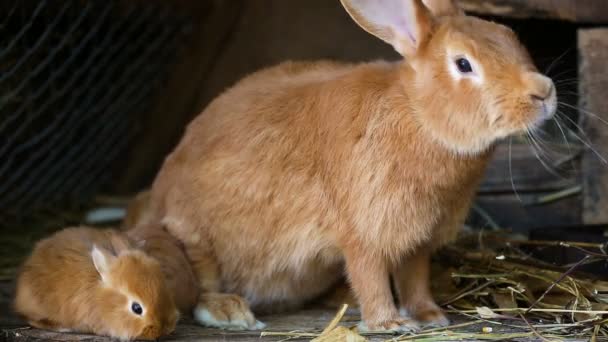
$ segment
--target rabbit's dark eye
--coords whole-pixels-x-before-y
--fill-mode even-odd
[[[143,313],[143,309],[139,303],[135,302],[133,302],[131,306],[131,311],[137,315],[141,315]]]
[[[456,60],[456,64],[458,68],[458,70],[462,73],[470,73],[473,71],[469,61],[465,58],[460,58]]]

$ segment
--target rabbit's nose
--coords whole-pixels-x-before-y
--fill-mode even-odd
[[[529,95],[533,100],[540,101],[544,101],[550,98],[551,98],[553,94],[554,96],[555,88],[552,83],[551,83],[550,87],[546,88],[544,91],[540,92],[533,92]]]
[[[539,108],[538,117],[541,120],[546,120],[551,118],[555,114],[557,107],[557,94],[555,86],[551,79],[537,72],[529,72],[525,80],[527,87],[527,94],[532,102]]]
[[[541,101],[541,102],[549,99],[555,95],[555,87],[553,81],[549,78],[539,73],[531,72],[527,76],[528,90],[529,94],[532,100]]]

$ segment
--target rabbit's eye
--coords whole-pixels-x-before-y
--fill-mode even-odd
[[[465,58],[460,58],[456,60],[456,64],[458,68],[458,70],[462,73],[470,73],[473,71],[470,62]]]
[[[135,302],[133,302],[131,306],[131,311],[137,315],[141,315],[143,313],[143,309],[139,303]]]

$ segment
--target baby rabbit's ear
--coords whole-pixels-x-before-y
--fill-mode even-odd
[[[134,247],[134,242],[131,241],[124,236],[121,235],[117,233],[115,233],[110,236],[110,241],[112,249],[113,249],[114,255],[120,255],[129,251],[133,249]]]
[[[92,259],[95,267],[104,282],[107,282],[109,278],[108,277],[111,265],[116,260],[116,256],[112,254],[106,250],[102,248],[98,248],[98,247],[94,245],[91,252]]]
[[[423,4],[422,0],[341,0],[342,5],[357,24],[370,33],[393,46],[397,52],[404,56],[409,57],[414,56],[423,42],[427,40],[430,36],[434,22],[433,16],[427,7]]]
[[[139,240],[135,242],[135,246],[140,249],[144,249],[146,246],[146,242],[148,242],[144,239],[140,240]]]
[[[454,0],[423,0],[424,3],[436,17],[443,16],[455,16],[464,15],[464,11],[461,10],[455,2]]]

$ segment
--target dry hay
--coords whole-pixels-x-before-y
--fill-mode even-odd
[[[494,233],[490,235],[469,234],[464,236],[456,243],[442,250],[433,266],[433,291],[437,300],[449,313],[467,318],[466,322],[442,328],[426,329],[419,332],[395,336],[386,336],[386,341],[478,341],[483,340],[512,341],[608,341],[608,283],[580,273],[576,270],[583,264],[608,261],[605,245],[588,243],[533,241],[512,238],[502,234]],[[325,330],[319,333],[303,332],[264,332],[261,336],[281,336],[287,339],[311,339],[316,342],[341,341],[365,341],[367,336],[358,332],[356,327],[346,327],[337,325],[346,311],[346,305]],[[579,261],[571,265],[555,266],[534,258],[519,249],[524,245],[545,247],[550,246],[579,251],[582,256]]]

